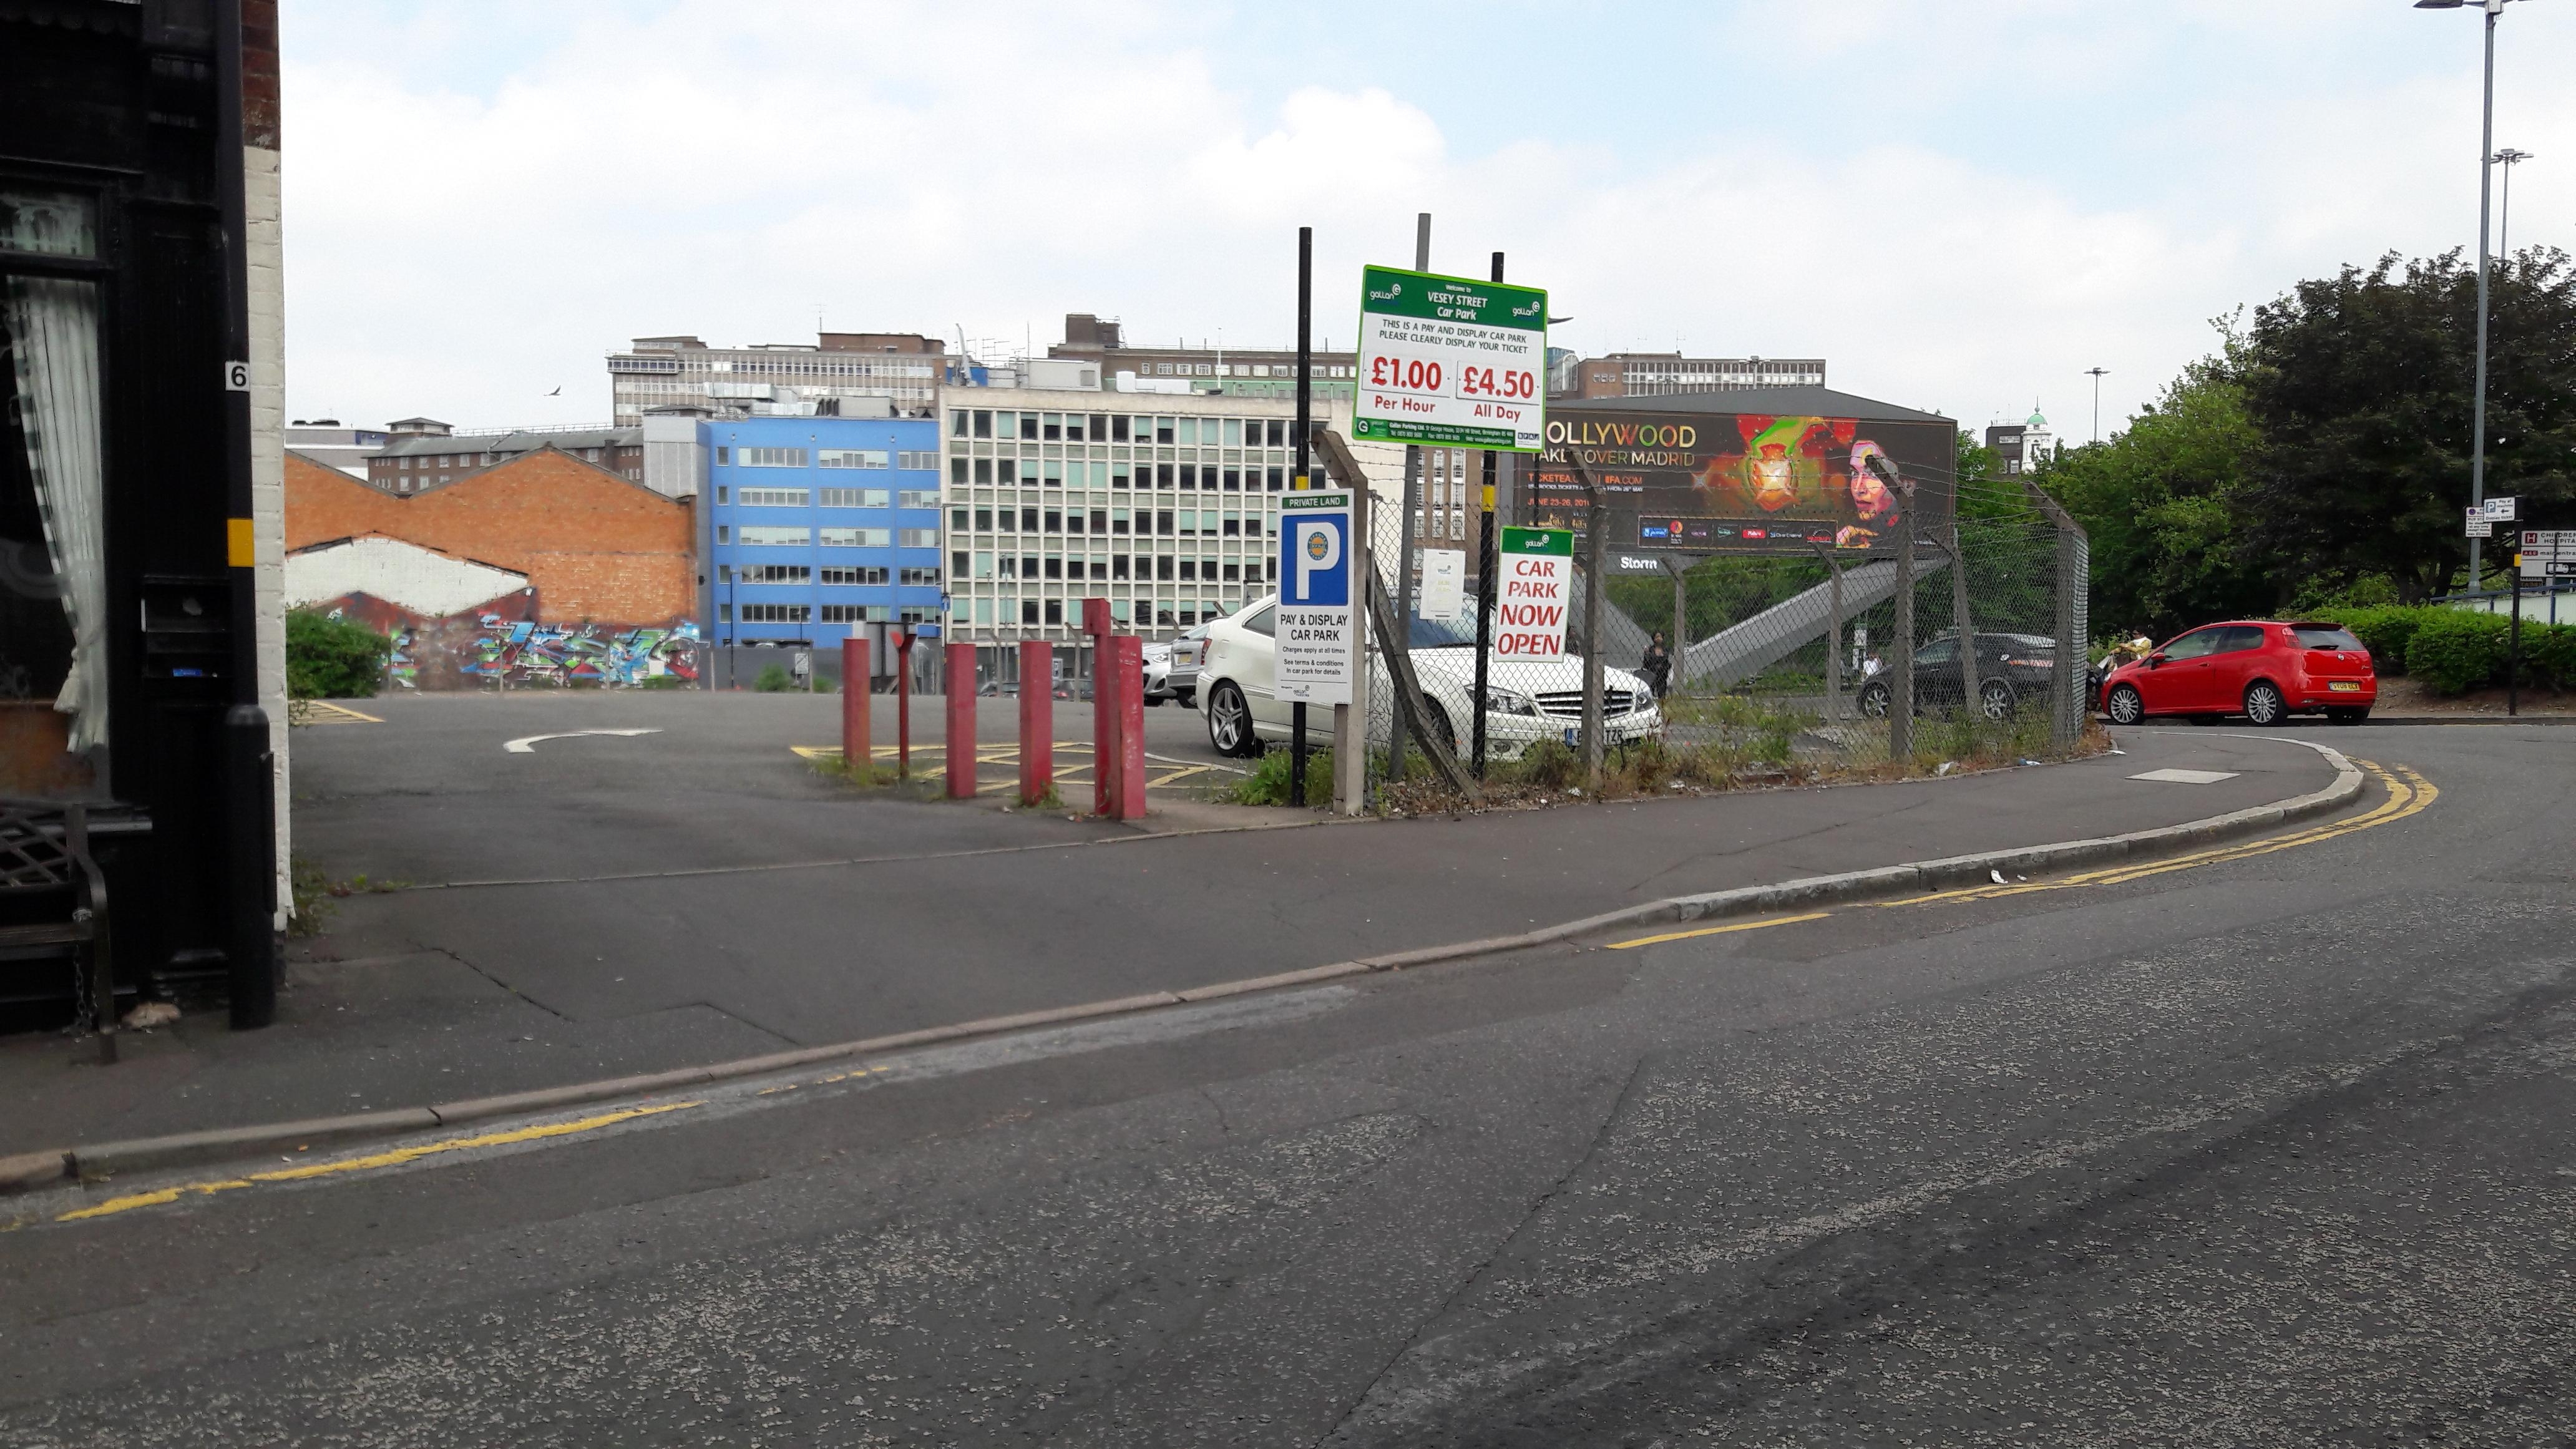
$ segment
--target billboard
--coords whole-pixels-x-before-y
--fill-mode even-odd
[[[1545,450],[1524,476],[1523,518],[1538,526],[1582,529],[1587,501],[1572,464],[1579,459],[1608,496],[1611,546],[1696,553],[1838,550],[1867,551],[1890,548],[1897,501],[1889,476],[1913,487],[1919,536],[1942,537],[1952,512],[1955,426],[1943,419],[1881,420],[1724,411],[1686,412],[1564,407],[1547,417]]]

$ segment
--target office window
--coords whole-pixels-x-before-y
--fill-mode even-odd
[[[1277,571],[1277,560],[1275,556],[1265,559],[1264,570],[1265,580],[1275,580]]]
[[[903,586],[938,587],[943,577],[940,569],[936,567],[906,567],[899,571],[898,582]]]
[[[1047,413],[1042,415],[1042,441],[1061,441],[1063,437],[1063,415],[1058,413]]]
[[[1110,421],[1106,415],[1088,415],[1088,439],[1096,443],[1105,441]]]
[[[1272,466],[1266,469],[1266,491],[1279,492],[1284,490],[1284,467]]]
[[[1040,530],[1040,510],[1034,506],[1025,506],[1020,511],[1021,532],[1035,533]]]
[[[952,421],[951,436],[961,438],[968,437],[970,433],[970,412],[964,409],[952,410]]]
[[[900,529],[896,542],[897,546],[905,548],[939,548],[942,543],[941,531],[936,528]]]
[[[895,506],[911,509],[934,509],[940,506],[941,496],[937,490],[901,490],[896,495]]]
[[[999,577],[1006,579],[1015,579],[1019,577],[1018,568],[1018,556],[1009,554],[999,555]]]
[[[1241,514],[1230,511],[1224,514],[1222,525],[1222,532],[1224,536],[1238,536],[1241,532]]]
[[[1066,520],[1066,532],[1073,534],[1080,535],[1085,533],[1086,515],[1080,510],[1068,510]]]
[[[1059,533],[1063,531],[1062,514],[1060,510],[1051,509],[1044,512],[1044,531],[1050,533]]]
[[[973,509],[974,529],[978,531],[992,531],[994,527],[994,510],[987,507]]]
[[[1157,611],[1156,622],[1160,626],[1170,627],[1175,624],[1176,617],[1172,609],[1164,608]]]
[[[739,503],[745,507],[808,507],[811,500],[810,490],[798,488],[763,488],[745,487],[740,490]]]
[[[803,467],[807,465],[807,450],[800,448],[747,447],[739,449],[739,466],[760,468],[777,467]]]
[[[1019,436],[1022,440],[1033,441],[1040,441],[1040,431],[1041,419],[1038,413],[1021,413],[1019,417],[1020,428]]]
[[[1163,536],[1173,536],[1175,513],[1170,510],[1158,510],[1155,515],[1155,532]]]
[[[821,449],[817,457],[817,467],[844,469],[883,469],[889,467],[889,454],[884,450],[850,449]]]
[[[718,622],[732,623],[733,619],[732,606],[728,603],[719,603],[718,608]]]
[[[1130,511],[1126,509],[1117,509],[1110,512],[1110,531],[1115,534],[1124,535],[1130,533]]]
[[[1177,564],[1180,581],[1187,582],[1194,581],[1197,577],[1195,560],[1189,559],[1180,559]]]
[[[866,547],[881,548],[893,546],[892,531],[884,528],[827,528],[819,529],[821,547]]]
[[[970,576],[970,557],[967,551],[955,550],[950,553],[950,568],[952,576],[963,578]]]
[[[725,525],[717,525],[715,530],[716,542],[720,544],[729,543],[731,529]]]
[[[1169,490],[1175,488],[1175,465],[1170,463],[1160,463],[1155,465],[1155,486],[1160,490]]]
[[[746,546],[801,546],[810,542],[812,536],[809,529],[802,527],[745,525],[738,530],[739,542]]]
[[[1025,580],[1035,580],[1039,578],[1039,558],[1034,555],[1020,555],[1021,569],[1020,577]]]
[[[1109,435],[1110,441],[1118,444],[1130,441],[1130,418],[1125,415],[1116,415],[1108,418]],[[1095,427],[1099,420],[1094,418]]]
[[[743,603],[738,606],[741,621],[748,623],[804,623],[809,621],[810,607],[803,604]]]
[[[950,480],[952,484],[966,484],[970,481],[969,460],[963,457],[957,457],[950,460]]]
[[[777,564],[747,564],[739,567],[736,580],[743,583],[798,584],[810,582],[810,568],[805,565]]]
[[[1234,468],[1222,469],[1223,491],[1240,491],[1241,483],[1241,470]]]
[[[1025,625],[1034,625],[1040,623],[1040,604],[1035,600],[1022,600],[1021,605],[1021,623]]]
[[[853,604],[823,604],[821,608],[821,622],[851,624],[888,621],[889,611],[885,606]]]
[[[994,577],[994,563],[995,555],[990,552],[978,551],[973,556],[972,577],[981,580],[988,580]]]
[[[819,583],[828,586],[883,585],[888,582],[889,572],[885,567],[863,566],[825,566],[818,569]]]
[[[1239,446],[1242,441],[1242,420],[1228,418],[1221,421],[1222,439],[1224,446]]]
[[[715,449],[715,462],[720,465],[724,465],[730,463],[730,451],[728,447],[720,446]]]
[[[1089,511],[1090,523],[1090,530],[1095,536],[1109,532],[1109,510],[1102,508],[1094,508]]]
[[[1222,577],[1224,582],[1239,582],[1239,566],[1232,563],[1223,564]]]
[[[978,438],[989,438],[993,436],[993,414],[987,410],[975,410],[974,415],[974,436]]]
[[[1064,622],[1063,605],[1062,600],[1050,599],[1044,602],[1044,622],[1049,625],[1060,625]]]
[[[974,483],[989,486],[993,481],[993,461],[987,458],[979,458],[974,461]]]
[[[1156,417],[1155,422],[1155,443],[1168,445],[1174,443],[1176,419],[1172,417]]]
[[[898,451],[895,466],[899,469],[919,471],[937,471],[940,454],[935,450]]]
[[[1182,417],[1177,420],[1177,430],[1176,441],[1182,446],[1195,446],[1199,438],[1199,419],[1192,417]]]
[[[1113,580],[1127,580],[1130,576],[1130,556],[1122,554],[1113,556],[1111,560],[1111,576]]]
[[[970,527],[971,512],[966,507],[950,509],[950,527],[952,532],[961,533],[969,531]]]
[[[1043,463],[1043,482],[1045,487],[1058,488],[1063,486],[1064,465],[1061,461],[1049,460]]]
[[[1037,459],[1023,459],[1018,462],[1017,482],[1023,486],[1038,486],[1039,466]]]
[[[1155,577],[1160,581],[1171,581],[1174,577],[1175,560],[1169,556],[1158,556],[1155,561]]]
[[[1062,555],[1047,555],[1044,561],[1044,578],[1059,581],[1062,577]]]
[[[1196,490],[1198,486],[1198,470],[1195,464],[1183,463],[1178,465],[1179,487],[1183,490]]]

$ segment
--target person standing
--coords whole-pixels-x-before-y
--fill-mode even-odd
[[[1657,631],[1652,634],[1641,659],[1640,672],[1646,679],[1656,699],[1660,702],[1667,694],[1672,666],[1672,658],[1663,633]]]

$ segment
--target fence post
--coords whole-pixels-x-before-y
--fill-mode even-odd
[[[1962,688],[1961,717],[1972,730],[1980,714],[1978,665],[1974,640],[1962,534],[1954,518],[1950,532],[1950,549],[1954,625],[1959,651],[1959,665]]]
[[[969,799],[975,795],[977,783],[977,705],[976,650],[974,644],[951,642],[945,646],[944,696],[945,700],[945,795],[951,799]]]
[[[1607,506],[1599,483],[1590,477],[1589,470],[1578,458],[1574,465],[1585,486],[1587,498],[1586,521],[1583,696],[1582,721],[1586,789],[1597,797],[1601,789],[1605,750],[1603,624],[1606,591],[1603,574],[1604,552],[1607,529]]]
[[[1019,723],[1019,797],[1022,805],[1032,807],[1052,789],[1052,722],[1053,644],[1043,641],[1024,641],[1020,646]]]
[[[1374,518],[1372,497],[1365,474],[1351,473],[1339,480],[1350,490],[1352,499],[1349,574],[1351,581],[1349,655],[1351,678],[1350,703],[1335,706],[1334,725],[1334,809],[1354,817],[1365,808],[1368,767],[1366,746],[1370,711],[1367,613],[1363,591],[1374,577]],[[1328,465],[1334,455],[1326,453]]]
[[[870,708],[870,645],[866,636],[853,630],[843,647],[842,742],[845,769],[856,779],[873,784],[873,765]]]
[[[1116,785],[1108,814],[1119,820],[1143,819],[1146,814],[1146,766],[1143,734],[1142,665],[1142,638],[1131,633],[1106,636],[1096,660],[1096,672],[1105,671],[1116,679]]]
[[[2077,534],[2061,523],[2055,530],[2056,553],[2055,646],[2051,663],[2060,686],[2052,718],[2051,742],[2054,750],[2072,750],[2080,734],[2082,722],[2092,702],[2086,696],[2083,642],[2077,639],[2076,589],[2083,586],[2077,561]]]
[[[1892,653],[1890,660],[1889,741],[1890,759],[1901,767],[1910,762],[1913,745],[1911,725],[1914,699],[1913,660],[1915,557],[1915,513],[1910,488],[1898,492],[1896,567]]]
[[[914,636],[910,626],[900,626],[895,639],[897,661],[898,745],[898,778],[909,781],[909,700]]]
[[[1844,619],[1841,569],[1830,546],[1817,544],[1815,548],[1828,573],[1828,621],[1825,680],[1825,717],[1828,725],[1839,724],[1841,717],[1842,669],[1841,656]]]

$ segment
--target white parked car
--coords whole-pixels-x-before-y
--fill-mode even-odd
[[[1231,757],[1259,754],[1264,742],[1290,738],[1292,703],[1273,694],[1275,594],[1210,624],[1198,683],[1202,709],[1213,748]],[[1573,654],[1554,662],[1491,660],[1488,667],[1487,749],[1490,758],[1514,759],[1543,738],[1578,743],[1582,712],[1583,660]],[[1462,753],[1471,741],[1475,642],[1472,621],[1444,622],[1413,620],[1410,659],[1436,728]],[[1664,725],[1651,688],[1629,670],[1604,669],[1604,717],[1608,742],[1615,746],[1658,734]],[[1371,655],[1372,698],[1385,699],[1392,687],[1381,660]],[[1370,742],[1382,748],[1391,711],[1374,708]],[[1320,722],[1309,716],[1310,742],[1330,728],[1328,709]]]

